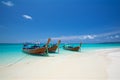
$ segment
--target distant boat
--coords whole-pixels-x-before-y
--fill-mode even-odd
[[[78,46],[74,47],[70,45],[65,45],[64,44],[63,49],[73,51],[79,51],[81,47],[82,42],[81,44],[80,42],[80,46]]]
[[[48,52],[51,53],[55,53],[57,49],[58,47],[59,49],[59,45],[61,41],[60,39],[57,44],[51,45],[53,46],[48,47]]]
[[[45,46],[42,47],[35,45],[29,48],[28,46],[30,45],[24,44],[23,51],[24,52],[32,54],[46,54],[48,51],[47,52],[48,48],[48,44],[50,43],[51,39],[49,38]]]

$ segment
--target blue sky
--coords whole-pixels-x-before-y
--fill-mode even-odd
[[[46,41],[46,39],[50,37],[54,41],[60,39],[64,42],[68,41],[75,42],[83,41],[84,42],[105,42],[116,41],[120,41],[120,1],[118,0],[8,0],[1,0],[0,5],[0,43],[12,43],[21,42],[40,41]]]

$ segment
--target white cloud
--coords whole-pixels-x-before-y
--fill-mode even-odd
[[[27,19],[32,20],[32,17],[28,15],[22,15],[23,18]]]
[[[82,38],[80,39],[95,39],[96,35],[84,35],[80,37]]]
[[[96,35],[81,35],[79,36],[67,36],[55,37],[51,38],[54,40],[73,40],[78,39],[82,40],[91,39],[95,39]]]
[[[115,38],[119,38],[119,35],[115,35]]]
[[[114,31],[116,32],[111,32],[100,34],[96,35],[96,37],[105,37],[113,35],[118,34],[120,33],[120,31]]]
[[[109,37],[112,39],[114,39],[114,37],[112,36]]]
[[[3,4],[10,7],[14,6],[14,3],[10,1],[2,1]]]
[[[120,31],[116,31],[114,32],[110,32],[101,34],[91,35],[86,35],[72,36],[68,36],[54,37],[51,39],[56,40],[60,40],[58,39],[62,40],[66,40],[64,41],[69,40],[89,40],[100,39],[98,38],[102,39],[101,38],[111,39],[115,38],[119,38],[120,36],[116,34],[120,34]],[[114,37],[113,38],[113,36],[114,36]]]

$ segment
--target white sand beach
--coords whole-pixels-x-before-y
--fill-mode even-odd
[[[53,54],[48,57],[43,58],[45,59],[39,59],[38,56],[36,60],[34,57],[32,61],[32,59],[28,59],[28,61],[26,57],[25,61],[21,61],[13,65],[8,66],[3,68],[0,68],[0,80],[120,80],[120,48],[112,48],[108,49],[102,49],[94,51],[86,52],[73,52],[74,54],[63,55],[59,55],[59,54],[55,56]]]

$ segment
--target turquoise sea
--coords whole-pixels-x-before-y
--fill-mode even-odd
[[[24,59],[28,59],[39,58],[40,59],[45,58],[47,57],[39,56],[35,56],[27,54],[23,52],[22,51],[23,44],[0,44],[0,67],[6,66],[12,64],[14,64]],[[106,43],[108,44],[105,43],[101,44],[103,43],[99,44],[82,44],[81,51],[83,52],[91,50],[101,49],[110,48],[120,48],[120,43]],[[58,57],[60,55],[65,55],[65,53],[69,52],[70,53],[74,53],[72,51],[68,51],[63,49],[63,45],[65,44],[60,44],[60,46],[58,47],[60,47],[59,51],[61,51],[59,53],[57,52],[51,55],[56,55],[57,53]],[[77,44],[73,44],[73,43],[70,45],[76,46],[80,45],[76,43]],[[80,52],[79,52],[77,53],[82,53]]]

